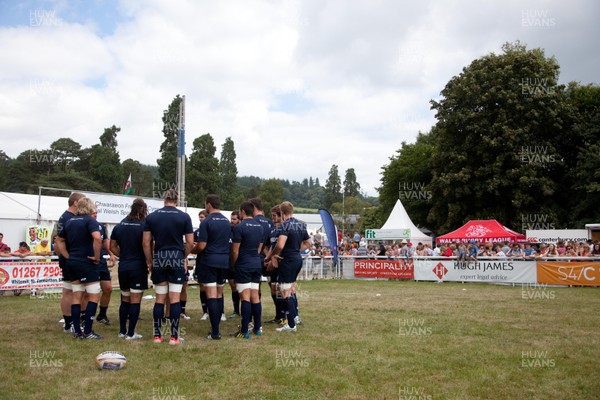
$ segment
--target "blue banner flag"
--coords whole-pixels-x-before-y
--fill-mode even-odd
[[[337,265],[338,255],[337,230],[331,215],[326,209],[319,209],[319,213],[321,217],[325,231],[329,244],[330,249],[333,256],[334,264]]]

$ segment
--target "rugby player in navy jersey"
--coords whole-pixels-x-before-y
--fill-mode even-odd
[[[234,265],[230,263],[230,267],[228,270],[226,277],[231,289],[231,293],[234,312],[227,318],[233,318],[240,317],[240,298],[239,293],[237,290],[235,278],[234,273]],[[230,217],[231,221],[232,235],[235,228],[241,221],[240,216],[240,212],[236,210],[232,211]]]
[[[271,272],[267,270],[264,262],[266,255],[268,249],[270,237],[270,233],[273,225],[271,220],[270,220],[264,216],[263,205],[261,198],[253,198],[248,200],[253,206],[253,218],[259,222],[263,228],[263,249],[261,252],[261,276],[265,276],[268,281],[268,276]],[[261,298],[261,287],[262,277],[259,283],[259,298]]]
[[[287,321],[283,312],[283,308],[282,304],[283,300],[278,294],[277,290],[278,270],[277,268],[270,268],[265,266],[268,272],[268,277],[272,299],[275,306],[275,317],[266,323],[275,323],[284,325]],[[278,239],[280,231],[281,219],[281,211],[279,205],[277,205],[271,208],[271,216],[273,224],[273,227],[270,232],[269,237],[269,241],[266,253],[267,259],[274,248]]]
[[[168,344],[177,345],[182,343],[179,337],[179,323],[181,311],[180,296],[186,273],[186,264],[185,260],[193,247],[193,231],[191,219],[189,215],[177,209],[178,194],[173,188],[164,192],[164,207],[157,210],[148,215],[145,221],[143,237],[143,247],[147,265],[152,271],[152,281],[155,287],[156,299],[153,312],[154,328],[154,343],[162,343],[161,321],[164,316],[164,304],[168,293],[170,305],[171,338]],[[183,241],[185,235],[185,246]]]
[[[118,276],[121,293],[121,302],[119,310],[119,317],[120,327],[118,336],[127,340],[134,340],[141,339],[142,335],[137,334],[135,330],[140,314],[141,301],[144,290],[148,289],[148,272],[143,246],[143,236],[145,220],[148,212],[146,203],[140,197],[133,201],[130,213],[112,231],[110,243],[111,252],[119,258]],[[127,319],[129,319],[129,326],[127,329]]]
[[[102,241],[101,257],[98,265],[99,269],[100,282],[102,293],[100,300],[99,307],[100,310],[96,318],[96,322],[111,326],[111,324],[106,314],[109,305],[112,292],[112,288],[111,277],[105,256],[109,256],[112,257],[110,253],[110,242],[106,224],[99,224],[99,228],[101,233]],[[97,220],[97,212],[92,215]]]
[[[262,334],[261,316],[262,310],[258,291],[261,278],[261,273],[263,264],[261,254],[264,240],[263,225],[253,217],[254,209],[252,202],[247,201],[240,204],[240,211],[241,221],[233,230],[231,250],[231,265],[233,265],[237,290],[240,295],[242,323],[239,331],[234,336],[238,338],[249,339],[248,329],[250,320],[254,319],[254,334],[258,336]]]
[[[198,283],[200,287],[200,297],[201,305],[203,313],[201,320],[206,320],[209,318],[207,305],[207,301],[205,289],[204,285],[199,281],[198,274],[199,259],[197,256],[194,271],[194,278]],[[194,247],[191,254],[196,254],[196,246],[198,242],[200,227],[194,231]],[[204,220],[208,214],[205,209],[199,212],[199,226]]]
[[[280,233],[275,247],[270,255],[269,259],[273,267],[278,269],[278,288],[283,300],[284,311],[288,314],[287,323],[281,327],[276,329],[278,331],[297,331],[296,322],[297,311],[292,294],[293,286],[302,267],[302,258],[300,253],[310,246],[310,237],[306,228],[306,224],[293,217],[293,204],[287,201],[280,205],[282,217],[282,223],[280,229]]]
[[[69,219],[58,236],[64,241],[64,245],[59,245],[61,255],[66,259],[65,274],[71,278],[71,284],[73,295],[71,312],[75,338],[96,339],[104,338],[92,331],[94,318],[100,296],[100,279],[97,265],[100,259],[102,240],[97,221],[91,215],[97,211],[94,202],[88,198],[80,198],[77,203],[77,214]],[[87,293],[88,299],[85,314],[84,330],[82,334],[80,323],[81,302],[84,292]]]
[[[69,333],[73,332],[71,310],[71,306],[73,294],[70,282],[74,279],[69,274],[65,275],[65,270],[66,260],[62,255],[60,251],[60,246],[64,246],[64,240],[58,236],[64,228],[67,221],[75,215],[78,201],[85,197],[83,194],[74,192],[69,196],[68,203],[68,208],[59,218],[55,231],[52,235],[55,239],[54,247],[56,252],[59,256],[59,266],[62,272],[63,278],[63,284],[61,300],[61,309],[64,321],[64,332]]]
[[[217,195],[211,194],[206,197],[205,208],[209,214],[200,226],[198,242],[195,247],[195,251],[199,254],[197,265],[199,280],[205,285],[206,291],[209,316],[211,324],[211,331],[207,338],[217,340],[221,338],[219,326],[223,312],[223,287],[225,283],[227,271],[229,269],[231,229],[230,221],[220,211],[220,200]]]

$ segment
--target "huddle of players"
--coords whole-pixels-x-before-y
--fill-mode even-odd
[[[146,203],[141,199],[134,200],[130,213],[112,232],[109,249],[120,259],[119,276],[121,295],[119,336],[129,341],[143,338],[134,331],[139,317],[141,297],[147,286],[147,273],[150,271],[156,294],[156,300],[153,311],[154,331],[153,343],[161,343],[165,303],[168,295],[171,332],[170,344],[180,344],[184,340],[179,337],[179,320],[182,313],[180,298],[187,274],[186,258],[191,253],[197,254],[196,274],[206,296],[206,305],[211,325],[208,339],[217,340],[221,338],[219,327],[223,314],[223,287],[232,270],[241,305],[241,326],[235,337],[249,339],[250,320],[254,319],[253,334],[262,335],[260,291],[261,273],[270,274],[271,291],[277,314],[271,322],[280,322],[282,326],[276,331],[296,331],[296,325],[299,321],[294,283],[302,266],[301,252],[310,244],[305,224],[293,218],[293,205],[287,201],[271,210],[275,227],[263,216],[261,199],[253,199],[241,204],[239,213],[242,221],[234,227],[220,212],[220,201],[217,195],[208,195],[205,202],[207,215],[197,231],[193,234],[190,216],[177,209],[177,191],[169,190],[164,193],[164,207],[148,215]],[[100,251],[102,239],[98,225],[92,217],[96,212],[94,202],[74,193],[68,203],[76,208],[76,215],[68,210],[59,221],[57,246],[63,260],[61,266],[65,282],[63,292],[72,291],[71,299],[62,296],[71,303],[69,311],[63,306],[66,333],[73,327],[75,338],[99,339],[103,337],[91,331],[100,293],[99,274]],[[88,299],[85,314],[85,326],[82,333],[79,324],[82,297],[86,291]]]

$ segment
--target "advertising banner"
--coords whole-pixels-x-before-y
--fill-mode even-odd
[[[536,265],[536,261],[523,261],[507,259],[485,260],[471,261],[447,260],[420,258],[414,260],[414,279],[426,281],[447,281],[470,282],[493,283],[530,283],[534,284],[537,282]]]
[[[95,203],[98,212],[97,219],[99,222],[106,223],[110,223],[114,224],[118,223],[128,215],[131,209],[131,206],[135,198],[134,196],[125,196],[82,192],[87,197],[91,198]],[[150,213],[156,209],[162,208],[164,204],[163,200],[159,199],[150,199],[144,198],[144,200],[148,206],[148,212]]]
[[[584,229],[567,229],[561,230],[549,229],[547,230],[526,230],[527,240],[534,243],[556,243],[560,241],[564,241],[585,242],[588,238],[588,231]]]
[[[414,268],[412,260],[388,260],[390,259],[375,260],[363,259],[354,261],[354,276],[358,278],[377,278],[400,279],[414,279]]]
[[[35,288],[62,288],[62,272],[57,262],[13,262],[7,261],[5,262],[0,262],[0,290],[28,289]]]
[[[600,262],[537,262],[537,269],[538,283],[543,284],[575,285],[590,286],[600,286]]]

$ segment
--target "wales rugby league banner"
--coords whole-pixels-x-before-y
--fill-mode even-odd
[[[424,258],[419,258],[414,260],[414,279],[418,281],[455,281],[462,282],[503,283],[509,284],[516,283],[537,283],[536,261],[520,261],[508,259],[500,260],[481,260],[468,262],[455,260],[435,260]]]

